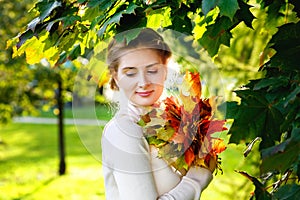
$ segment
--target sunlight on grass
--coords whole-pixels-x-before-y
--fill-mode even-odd
[[[6,191],[0,193],[0,199],[6,200],[15,199],[92,199],[104,199],[104,186],[102,174],[101,163],[95,160],[87,151],[81,142],[74,126],[65,126],[67,148],[66,149],[67,174],[63,176],[58,176],[58,166],[57,127],[53,125],[14,124],[1,128],[0,134],[5,144],[0,146],[0,191]]]
[[[61,199],[70,200],[80,200],[84,199],[93,200],[105,200],[104,185],[101,162],[96,160],[94,155],[90,154],[79,138],[78,132],[79,128],[72,125],[65,126],[67,175],[62,176],[58,176],[58,164],[57,129],[56,125],[28,124],[22,124],[14,123],[1,128],[0,135],[5,144],[0,144],[0,200],[20,199],[33,200]],[[220,199],[224,200],[243,199],[248,199],[253,187],[245,178],[234,171],[235,170],[255,171],[253,167],[255,162],[255,156],[252,160],[246,161],[243,157],[241,153],[244,147],[233,145],[229,145],[227,150],[221,155],[222,159],[222,163],[223,175],[219,172],[214,178],[212,182],[206,190],[204,190],[201,199],[210,200]],[[97,133],[98,128],[89,126],[80,126],[80,131],[93,132]],[[99,134],[101,134],[101,127],[99,127]],[[88,138],[89,141],[94,138]]]
[[[72,169],[68,171],[67,175],[51,180],[43,187],[40,190],[35,192],[31,197],[33,199],[45,199],[45,194],[53,194],[48,198],[51,199],[92,199],[90,200],[97,199],[104,199],[104,191],[103,179],[101,175],[101,170],[96,167],[89,167],[88,169],[81,167],[72,167]]]
[[[221,162],[221,166],[223,173],[220,170],[214,177],[208,188],[205,189],[202,194],[201,199],[210,200],[231,200],[250,199],[250,194],[254,189],[253,185],[244,177],[236,172],[234,170],[239,170],[250,171],[249,168],[253,167],[253,162],[255,162],[256,158],[251,159],[247,160],[243,157],[243,151],[245,147],[241,145],[228,144],[227,148],[224,152],[220,154]],[[229,136],[226,135],[226,131],[217,137],[223,138],[226,143],[228,143]],[[252,169],[252,171],[257,173],[257,169]]]
[[[246,171],[248,164],[246,164],[244,159],[241,154],[242,150],[241,147],[237,147],[234,145],[228,145],[227,150],[221,154],[222,160],[222,166],[223,174],[220,172],[216,175],[211,183],[208,188],[204,191],[202,195],[202,199],[212,199],[210,200],[217,199],[226,199],[231,200],[250,199],[250,192],[254,190],[254,188],[250,182],[245,178],[233,170],[244,170]]]

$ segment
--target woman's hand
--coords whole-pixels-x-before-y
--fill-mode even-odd
[[[209,169],[197,166],[195,167],[191,167],[188,171],[186,175],[186,177],[190,178],[197,182],[202,190],[206,188],[208,186],[212,179],[213,178],[212,173]]]
[[[201,189],[202,190],[206,188],[211,181],[213,177],[212,173],[213,173],[217,166],[217,157],[215,157],[211,156],[207,167],[194,166],[189,169],[186,174],[186,177],[190,178],[197,182],[200,185]]]

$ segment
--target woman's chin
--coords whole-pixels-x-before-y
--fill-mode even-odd
[[[132,100],[130,101],[136,105],[141,106],[150,106],[154,104],[154,103],[158,100],[153,98],[153,97],[136,97],[138,98],[130,99]]]

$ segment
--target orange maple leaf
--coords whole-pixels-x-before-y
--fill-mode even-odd
[[[214,143],[213,141],[213,146],[212,148],[214,155],[218,154],[222,152],[226,149],[226,146],[223,140],[218,138],[215,138]]]
[[[190,146],[185,152],[184,157],[185,155],[185,161],[188,165],[189,167],[191,165],[195,158],[195,156],[192,148]]]

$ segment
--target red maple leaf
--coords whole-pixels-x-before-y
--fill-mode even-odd
[[[166,107],[165,106],[165,111],[163,117],[166,121],[168,121],[173,128],[177,131],[180,124],[181,118],[181,112],[180,105],[179,105],[174,97],[169,97],[165,99],[164,103]]]
[[[201,121],[200,130],[198,130],[202,133],[200,134],[207,135],[207,137],[212,134],[216,132],[221,132],[219,131],[227,130],[227,129],[224,125],[226,121],[224,120],[210,120],[204,119],[206,120]]]

